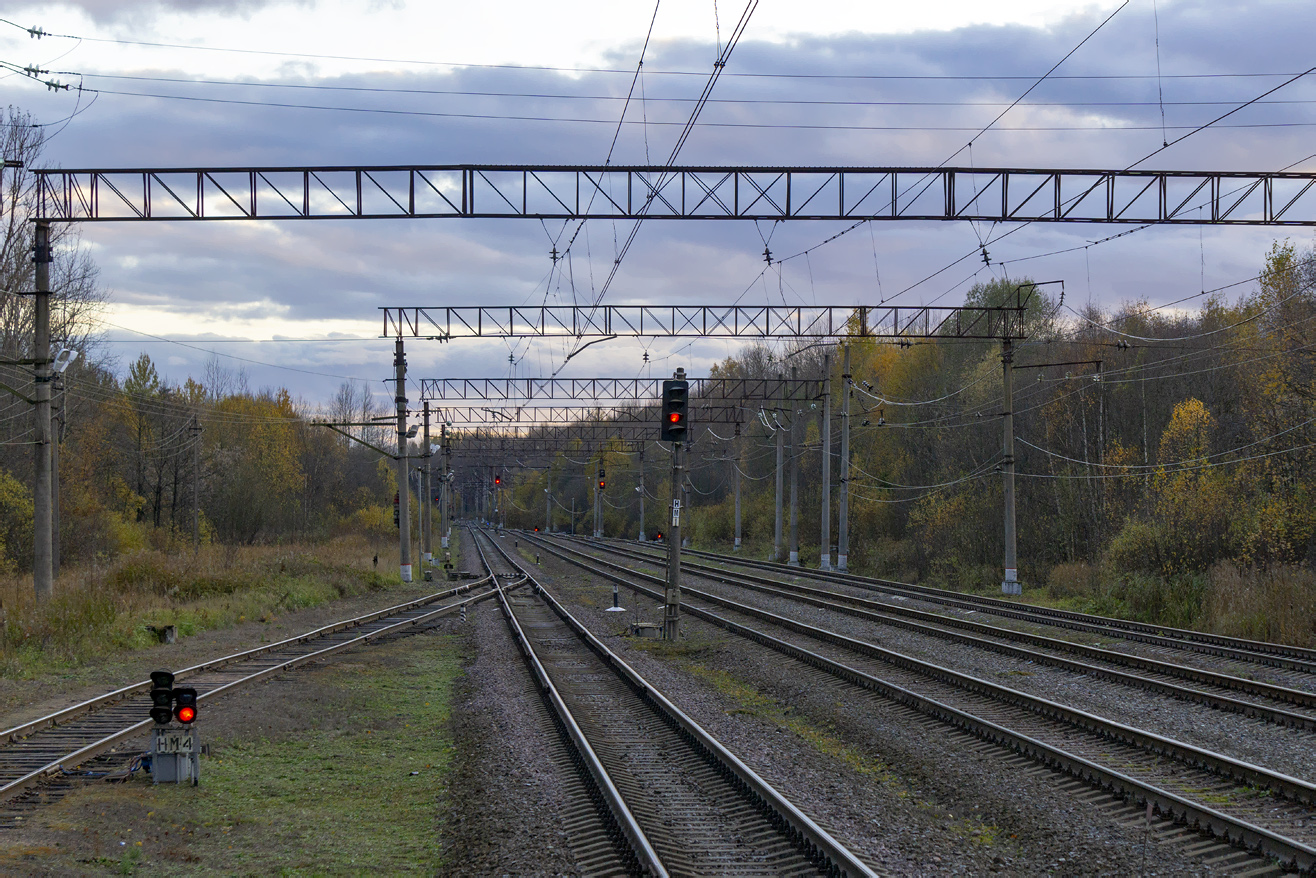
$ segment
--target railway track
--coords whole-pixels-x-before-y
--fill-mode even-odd
[[[499,589],[499,600],[526,658],[596,785],[629,849],[629,866],[639,872],[655,875],[871,875],[875,873],[774,790],[591,634],[529,572],[522,570],[533,587],[530,592]],[[482,545],[495,547],[508,567],[518,567],[486,534]]]
[[[0,828],[11,825],[27,811],[51,799],[51,789],[70,787],[69,773],[80,766],[95,763],[99,769],[122,771],[134,754],[119,750],[119,746],[148,731],[154,725],[148,717],[150,679],[122,687],[0,733]],[[495,593],[487,577],[392,607],[335,623],[288,639],[212,660],[176,672],[176,681],[197,689],[200,700],[205,701],[306,663],[373,640],[413,632],[458,610],[465,603],[491,598]]]
[[[1305,731],[1316,731],[1316,693],[1186,665],[1163,661],[985,623],[957,616],[949,616],[873,600],[850,593],[818,588],[760,575],[732,572],[720,567],[683,561],[682,570],[706,579],[780,597],[943,640],[953,641],[1020,659],[1166,695]],[[615,542],[580,541],[581,545],[663,568],[667,557]]]
[[[1316,868],[1316,785],[1254,766],[928,663],[690,587],[683,583],[683,611],[848,683],[867,698],[870,693],[912,708],[929,717],[1122,796],[1140,807],[1148,802],[1155,811],[1252,851],[1262,851],[1308,873]],[[576,546],[536,539],[537,545],[575,565],[662,602],[661,579],[587,555]],[[659,588],[647,587],[636,580],[646,580]]]
[[[1297,674],[1280,676],[1316,688],[1316,650],[1291,645],[1252,640],[1094,615],[969,594],[834,571],[824,571],[692,549],[683,549],[683,556],[699,557],[727,567],[753,569],[771,572],[776,576],[816,580],[840,584],[905,600],[916,600],[964,612],[988,614],[1032,625],[1060,628],[1104,638],[1115,638],[1137,642],[1166,652],[1193,652],[1231,661],[1243,666],[1264,666]]]

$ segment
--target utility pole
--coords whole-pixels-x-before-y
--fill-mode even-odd
[[[441,475],[440,504],[440,538],[441,548],[447,549],[449,545],[449,502],[450,498],[449,461],[449,450],[445,423],[440,424],[440,442],[443,459]]]
[[[820,541],[821,555],[819,569],[826,571],[831,569],[831,463],[830,458],[831,446],[832,406],[830,365],[831,355],[830,351],[824,354],[824,392],[822,457],[821,462],[822,490],[821,518],[820,522],[821,536]]]
[[[395,396],[398,450],[397,471],[399,511],[400,576],[403,582],[412,582],[411,541],[409,510],[410,500],[407,428],[406,366],[403,337],[398,336],[395,346]]]
[[[544,530],[546,534],[552,534],[552,506],[551,483],[551,466],[546,472],[546,485],[544,492],[546,498],[545,513],[545,526]]]
[[[852,391],[851,360],[851,346],[846,342],[844,349],[842,382],[844,395],[841,419],[840,473],[839,482],[837,571],[846,572],[848,567],[848,486],[850,471],[849,439],[850,435],[850,411]]]
[[[799,434],[800,412],[796,407],[798,403],[795,397],[795,389],[798,372],[798,367],[792,365],[791,370],[792,385],[790,414],[791,418],[790,495],[790,543],[788,559],[788,566],[799,567],[799,521],[798,490]]]
[[[681,494],[684,482],[683,453],[683,442],[675,440],[672,444],[672,459],[673,463],[671,484],[672,510],[668,551],[668,568],[664,612],[664,638],[673,642],[678,638],[680,625],[681,540]],[[672,378],[677,381],[685,381],[684,368],[678,368]]]
[[[596,476],[594,496],[594,522],[593,535],[596,540],[602,537],[601,515],[601,504],[602,484],[604,476],[602,457],[601,456],[596,468]]]
[[[641,443],[639,453],[639,471],[638,488],[640,509],[639,516],[639,532],[638,541],[642,543],[646,541],[645,499],[644,480],[644,444]]]
[[[774,539],[772,561],[779,562],[782,556],[783,532],[783,480],[784,430],[779,417],[774,415],[776,464],[775,475],[775,502]],[[779,373],[778,378],[779,382],[783,382],[784,376]],[[784,402],[784,392],[780,398]],[[777,412],[781,411],[780,404]]]
[[[576,517],[576,499],[573,495],[572,500],[570,526],[570,534],[574,537],[574,528]]]
[[[1003,430],[1004,434],[1003,453],[1004,485],[1004,576],[1001,588],[1003,594],[1020,595],[1022,590],[1017,573],[1015,502],[1015,470],[1012,389],[1012,371],[1013,349],[1012,340],[1008,337],[1002,340],[1003,387],[1004,407]]]
[[[734,501],[734,536],[733,551],[740,552],[742,539],[741,492],[741,470],[740,465],[743,452],[743,444],[741,440],[741,424],[736,422],[733,443],[733,479]]]
[[[60,446],[64,433],[64,411],[63,384],[61,375],[57,369],[52,376],[52,439],[50,447],[51,453],[51,505],[52,577],[57,579],[60,572],[61,551],[60,546],[60,529],[61,511],[59,470],[60,460]]]
[[[422,577],[428,579],[431,575],[429,569],[432,564],[432,514],[433,504],[431,460],[432,452],[430,441],[430,402],[425,399],[423,409],[423,450],[424,464],[421,489],[422,499],[420,522],[421,530]]]
[[[194,415],[191,430],[193,441],[193,489],[192,493],[193,507],[193,539],[194,555],[199,554],[200,541],[199,534],[199,491],[200,469],[200,452],[202,428],[196,415]]]
[[[34,236],[35,292],[34,397],[35,401],[34,490],[34,590],[38,603],[53,597],[53,567],[51,461],[50,274],[49,267],[52,260],[49,223],[40,221],[35,224]]]

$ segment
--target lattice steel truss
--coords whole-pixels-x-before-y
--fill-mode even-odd
[[[501,401],[523,402],[527,406],[539,401],[546,405],[551,401],[588,400],[605,403],[657,404],[663,379],[639,378],[596,378],[586,379],[564,378],[433,378],[420,380],[422,400]],[[819,399],[823,394],[823,381],[811,379],[748,379],[690,378],[691,397],[696,404],[737,403],[741,401],[764,401],[784,398]]]
[[[658,424],[661,413],[656,402],[650,405],[589,407],[573,406],[518,405],[495,407],[444,407],[430,410],[439,421],[452,425],[530,425],[569,424],[584,421],[601,424]],[[753,416],[753,412],[739,405],[701,405],[697,399],[691,409],[691,419],[701,423],[740,423]]]
[[[443,341],[465,338],[561,338],[568,339],[634,337],[660,338],[815,339],[843,338],[1025,340],[1025,307],[827,306],[747,306],[601,305],[593,307],[575,306],[531,307],[432,306],[382,307],[384,337],[412,337]]]
[[[223,221],[259,219],[452,218],[786,220],[978,220],[988,222],[1067,222],[1316,226],[1316,174],[1086,169],[831,167],[690,167],[550,165],[398,165],[394,166],[341,166],[36,170],[38,221]]]

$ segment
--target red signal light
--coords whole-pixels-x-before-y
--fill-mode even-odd
[[[668,416],[668,421],[674,424],[680,422],[681,418],[681,413],[677,412],[671,412]]]
[[[501,485],[501,478],[502,477],[498,476],[495,479],[495,484],[497,485]]]
[[[174,716],[180,723],[189,724],[195,720],[197,715],[197,691],[192,687],[174,689],[174,701],[175,705]]]

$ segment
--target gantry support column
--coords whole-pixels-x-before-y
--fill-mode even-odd
[[[801,412],[798,408],[799,402],[795,397],[795,387],[799,369],[792,365],[791,370],[792,383],[790,416],[791,420],[790,435],[791,443],[790,466],[790,494],[789,535],[790,541],[788,559],[788,566],[799,566],[799,487],[798,482]]]
[[[446,550],[449,546],[450,511],[449,506],[450,501],[449,456],[448,440],[446,434],[446,422],[440,425],[440,440],[441,452],[443,456],[442,469],[440,476],[440,547]]]
[[[743,444],[741,440],[741,426],[739,422],[735,424],[735,435],[733,441],[733,474],[734,496],[734,535],[733,552],[740,552],[742,542],[741,487],[741,463]]]
[[[407,452],[407,423],[406,364],[403,339],[398,336],[395,346],[395,396],[398,450],[397,471],[399,510],[400,574],[403,582],[412,582],[411,541],[409,510],[409,460]]]
[[[645,498],[644,471],[644,444],[641,444],[639,452],[639,470],[638,487],[640,511],[639,512],[639,530],[638,541],[642,543],[646,541]]]
[[[1017,573],[1015,499],[1015,467],[1012,388],[1012,369],[1013,349],[1012,340],[1007,338],[1002,343],[1003,387],[1004,409],[1003,414],[1004,522],[1004,575],[1001,588],[1003,594],[1020,595],[1022,590]]]
[[[831,385],[831,353],[824,354],[824,398],[821,464],[822,496],[820,519],[820,557],[819,570],[831,570],[831,463],[830,459],[831,445],[832,408]]]
[[[783,469],[784,447],[784,430],[779,417],[774,416],[775,432],[775,504],[773,552],[771,560],[775,562],[780,562],[782,558],[783,538],[783,501],[784,473]],[[779,381],[784,379],[784,375],[778,375]],[[782,406],[778,405],[778,413],[782,410]]]
[[[34,590],[37,601],[45,601],[53,597],[52,473],[51,462],[50,267],[52,259],[49,222],[37,222],[35,228],[34,253],[36,289],[34,299],[35,309],[34,370],[35,428],[34,459]]]
[[[840,471],[839,481],[837,570],[843,572],[848,570],[848,485],[850,473],[850,410],[852,391],[851,360],[851,346],[847,343],[844,347],[842,382],[844,395],[841,418]]]
[[[425,573],[432,564],[432,513],[434,497],[432,487],[432,451],[430,441],[430,412],[429,401],[425,400],[424,405],[423,436],[423,449],[424,464],[421,493],[422,499],[421,531],[422,577],[429,575]]]

